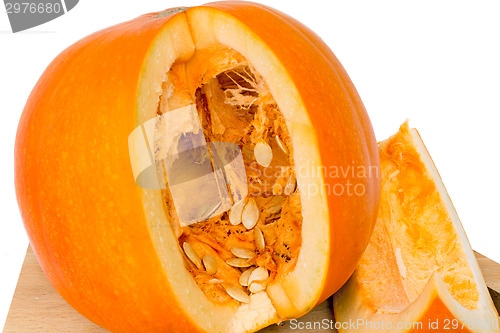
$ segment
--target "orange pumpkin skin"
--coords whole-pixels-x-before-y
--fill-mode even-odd
[[[144,56],[152,40],[169,19],[150,19],[150,15],[144,15],[134,20],[100,31],[81,40],[64,51],[50,64],[34,88],[26,104],[18,129],[15,152],[15,179],[17,195],[25,227],[35,254],[51,284],[75,309],[94,322],[113,331],[126,331],[142,327],[151,332],[169,329],[186,332],[197,329],[186,319],[181,307],[175,305],[175,295],[163,275],[145,224],[145,214],[138,196],[127,153],[127,136],[136,127],[134,120],[135,91]]]
[[[155,17],[155,12],[95,33],[77,42],[61,53],[47,68],[29,96],[19,124],[15,149],[15,182],[19,206],[31,244],[43,270],[54,287],[75,309],[94,322],[112,331],[185,332],[204,331],[191,321],[168,282],[150,237],[144,210],[131,169],[127,141],[128,135],[136,127],[135,110],[138,83],[149,48],[160,31],[174,26],[182,13],[168,17]],[[323,164],[347,167],[351,165],[379,166],[376,141],[367,114],[355,89],[341,65],[325,44],[311,31],[293,19],[277,11],[261,5],[243,2],[222,2],[204,5],[215,11],[222,11],[238,19],[269,46],[286,69],[295,84],[314,127]],[[350,180],[363,183],[366,193],[362,196],[328,195],[328,206],[330,217],[330,263],[319,303],[338,290],[351,274],[368,242],[374,225],[379,197],[379,179],[377,175],[371,178]],[[334,186],[339,179],[325,177],[325,183]]]

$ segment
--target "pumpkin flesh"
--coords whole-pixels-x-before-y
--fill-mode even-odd
[[[432,331],[443,332],[450,330],[457,332],[498,332],[498,317],[473,253],[457,215],[436,169],[417,131],[405,123],[395,135],[379,144],[381,166],[382,192],[378,220],[371,240],[355,272],[348,282],[334,297],[335,319],[340,323],[359,320],[359,326],[341,328],[340,332],[425,332]],[[429,322],[438,322],[438,327],[429,328]]]

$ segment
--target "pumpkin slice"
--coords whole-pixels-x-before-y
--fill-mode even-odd
[[[348,280],[367,244],[373,229],[379,198],[378,153],[370,121],[355,89],[337,59],[319,37],[298,22],[274,9],[246,2],[220,2],[192,8],[179,8],[144,15],[88,36],[61,53],[44,72],[27,103],[20,122],[16,144],[16,188],[23,219],[35,253],[51,284],[75,309],[99,325],[116,332],[252,332],[273,323],[303,315],[338,290]],[[239,148],[231,159],[217,151],[229,146]],[[200,177],[186,176],[189,170]],[[185,155],[194,157],[187,164]],[[240,187],[246,179],[248,187]]]
[[[382,192],[378,218],[373,236],[355,272],[348,282],[335,296],[334,304],[335,316],[341,332],[447,332],[499,332],[498,317],[472,250],[455,210],[430,156],[416,130],[411,129],[406,122],[395,135],[379,144],[381,166]],[[357,322],[354,326],[343,324],[349,322]]]

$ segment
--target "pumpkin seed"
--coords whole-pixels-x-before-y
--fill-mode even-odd
[[[271,162],[273,157],[273,153],[271,147],[266,142],[262,141],[259,141],[255,146],[254,151],[254,155],[256,160],[260,165],[264,167],[268,167],[269,166]]]
[[[284,195],[288,196],[292,194],[295,190],[296,186],[296,180],[292,177],[291,176],[288,180],[284,190]]]
[[[283,193],[282,194],[283,189],[282,185],[277,182],[272,186],[272,191],[273,195],[282,195]]]
[[[275,214],[281,211],[283,203],[286,197],[278,195],[275,195],[267,202],[265,210],[263,211],[267,214]]]
[[[282,151],[286,154],[289,154],[289,151],[286,146],[283,142],[279,137],[277,134],[275,137],[277,144]]]
[[[184,242],[183,245],[183,249],[186,255],[190,260],[194,264],[195,264],[198,269],[202,269],[202,262],[200,257],[196,251],[194,249],[188,242]]]
[[[280,204],[272,206],[266,208],[265,211],[265,213],[270,214],[275,214],[281,211],[282,207],[282,205]]]
[[[249,303],[250,301],[250,297],[242,290],[232,285],[226,284],[224,282],[223,286],[227,293],[233,298],[243,303]]]
[[[255,252],[252,251],[247,249],[235,246],[234,245],[231,249],[231,251],[236,257],[241,258],[248,259],[253,258],[256,256]]]
[[[239,283],[243,286],[248,286],[248,282],[250,275],[256,268],[257,267],[251,267],[242,273],[239,278]]]
[[[248,288],[251,293],[258,293],[264,290],[265,288],[265,284],[256,282],[252,282],[254,283],[250,284]]]
[[[248,284],[250,285],[254,282],[256,281],[258,282],[262,282],[268,278],[269,277],[269,273],[267,269],[264,267],[258,267],[251,273],[248,280]]]
[[[242,213],[244,206],[245,201],[244,200],[240,200],[233,205],[229,213],[229,219],[231,224],[233,225],[237,225],[241,223],[242,217]]]
[[[213,275],[214,274],[217,272],[217,264],[215,259],[212,255],[208,254],[209,255],[205,255],[202,260],[204,265],[207,272],[208,273]]]
[[[244,208],[242,214],[242,222],[244,226],[248,229],[252,229],[256,224],[259,218],[259,209],[256,203],[254,198],[250,198]]]
[[[229,266],[236,267],[250,267],[251,265],[248,261],[248,259],[238,258],[230,258],[226,260],[226,262]]]
[[[260,228],[259,227],[255,227],[254,230],[254,238],[256,246],[259,252],[261,252],[265,250],[265,241],[264,236]]]

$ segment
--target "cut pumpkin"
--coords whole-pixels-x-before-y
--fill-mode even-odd
[[[454,208],[437,171],[417,131],[404,123],[396,135],[379,144],[379,151],[381,167],[381,199],[377,223],[371,240],[355,272],[348,282],[334,297],[335,317],[341,332],[499,332],[499,320],[473,252]],[[350,322],[358,323],[352,327],[346,324]]]
[[[273,323],[303,315],[338,290],[351,275],[372,234],[379,198],[378,153],[371,125],[357,92],[337,59],[319,37],[298,22],[274,9],[246,2],[222,2],[149,14],[92,34],[63,51],[45,71],[30,96],[21,118],[16,141],[16,190],[25,226],[35,253],[51,284],[75,309],[102,327],[118,332],[252,332]],[[244,166],[248,188],[235,192],[228,180],[239,179],[236,174],[223,175],[227,185],[217,187],[221,178],[215,163],[219,142],[241,149],[241,160],[233,156],[227,160]],[[228,195],[214,207],[209,189],[214,187]],[[183,147],[193,163],[170,153]],[[144,176],[150,162],[156,167],[153,176]],[[206,164],[215,166],[210,175],[201,170]],[[332,176],[323,171],[343,169]],[[185,176],[187,169],[200,177]],[[149,132],[155,139],[144,143]],[[363,170],[361,177],[353,170]]]

